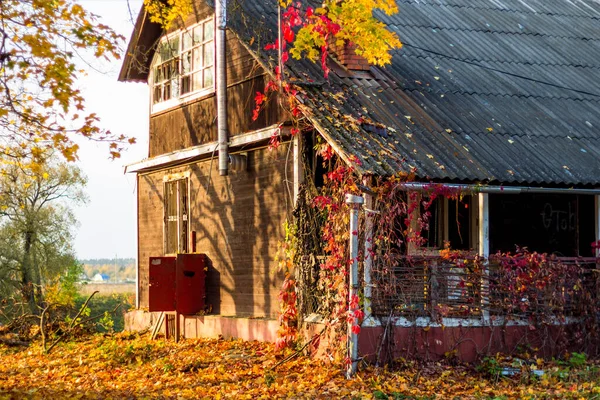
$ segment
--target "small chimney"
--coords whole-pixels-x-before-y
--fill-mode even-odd
[[[349,70],[358,71],[369,71],[370,65],[366,58],[358,55],[355,53],[356,45],[346,40],[345,40],[343,45],[337,44],[335,37],[330,41],[329,50],[331,55],[341,64]]]

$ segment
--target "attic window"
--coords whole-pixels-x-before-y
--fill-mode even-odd
[[[152,66],[152,111],[157,112],[176,105],[181,101],[214,91],[214,20],[210,18],[186,29],[177,32],[162,39],[158,46]]]

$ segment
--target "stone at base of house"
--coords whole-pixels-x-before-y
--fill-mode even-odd
[[[182,337],[187,338],[216,338],[220,336],[227,338],[237,338],[250,341],[255,340],[267,342],[275,342],[279,325],[277,320],[260,318],[244,318],[216,315],[191,315],[193,316],[180,315],[180,326]],[[152,313],[144,310],[133,310],[125,314],[125,330],[130,331],[138,331],[146,329],[153,326],[161,314],[156,312]],[[164,333],[164,324],[160,331]]]

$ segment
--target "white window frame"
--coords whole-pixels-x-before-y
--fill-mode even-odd
[[[436,230],[438,237],[437,239],[438,245],[434,247],[424,246],[418,246],[413,242],[408,243],[407,250],[407,254],[412,255],[419,255],[424,256],[426,255],[435,256],[439,255],[439,251],[443,249],[445,241],[449,240],[449,230],[450,226],[449,215],[449,203],[448,198],[442,196],[437,197],[441,202],[436,205],[438,207],[438,218]],[[469,227],[470,235],[469,247],[475,252],[478,244],[477,237],[477,195],[472,195],[469,203],[470,223]],[[410,227],[411,234],[415,234],[418,229],[418,220],[421,216],[420,205],[411,206],[413,201],[421,203],[424,196],[419,192],[415,198],[408,197],[409,208],[413,208],[413,213],[410,217],[411,226]]]
[[[156,50],[151,64],[149,76],[151,114],[153,114],[182,105],[186,102],[191,101],[215,92],[215,28],[214,16],[211,17],[185,28],[172,33],[161,38]],[[176,89],[170,88],[171,91],[175,90],[176,96],[173,96],[173,91],[170,98],[166,100],[155,102],[155,86],[156,80],[155,71],[157,66],[162,64],[160,57],[160,47],[169,41],[173,41],[177,38],[177,48],[175,57],[170,59],[176,66],[175,77],[170,79],[172,85]],[[203,60],[201,67],[195,67],[190,59],[190,68],[184,75],[183,70],[184,56],[197,48],[201,54],[201,58],[204,59],[204,48],[212,48],[212,57],[210,65],[205,64]],[[196,28],[201,27],[212,21],[213,31],[212,38],[207,40],[203,38],[198,42],[192,44],[192,46],[184,50],[182,49],[185,35],[192,35]],[[204,74],[206,71],[211,71],[212,79],[212,84],[206,87],[181,93],[182,82],[187,76],[191,86],[194,74]]]

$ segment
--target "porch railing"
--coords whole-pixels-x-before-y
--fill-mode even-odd
[[[458,317],[501,316],[519,318],[550,318],[578,316],[591,312],[592,307],[598,306],[599,271],[597,258],[578,258],[550,257],[534,254],[526,254],[522,256],[502,257],[491,257],[488,261],[475,256],[456,257],[396,255],[388,264],[394,267],[383,267],[375,265],[372,278],[375,284],[373,289],[372,310],[374,315],[387,316],[391,314],[408,317],[429,317],[436,319],[443,317]]]

